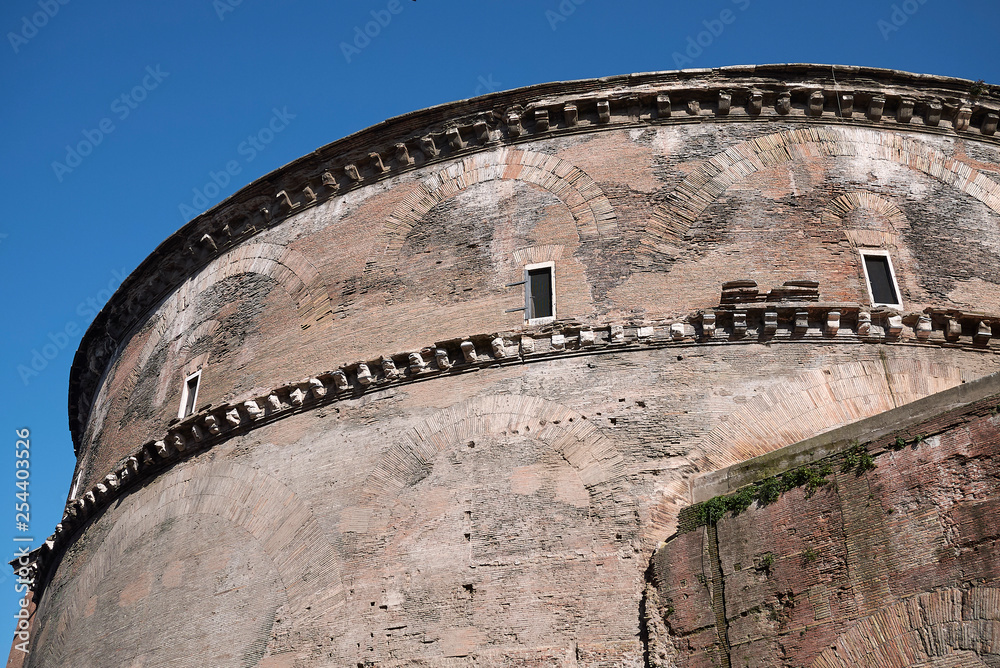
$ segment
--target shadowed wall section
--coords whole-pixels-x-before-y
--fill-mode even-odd
[[[422,181],[388,216],[377,245],[381,255],[368,261],[366,271],[374,270],[375,266],[385,263],[392,265],[408,234],[430,210],[443,201],[476,184],[497,180],[518,180],[538,186],[550,192],[567,206],[575,222],[581,241],[612,238],[618,234],[618,221],[613,208],[599,186],[587,174],[571,164],[554,156],[524,150],[501,149],[472,156]]]

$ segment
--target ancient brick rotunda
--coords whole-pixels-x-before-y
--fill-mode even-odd
[[[643,74],[534,86],[413,112],[329,144],[245,187],[165,240],[122,285],[85,335],[70,374],[69,418],[78,461],[64,517],[44,546],[35,551],[30,653],[12,652],[10,665],[29,667],[611,666],[1000,667],[1000,380],[1000,188],[999,96],[982,83],[869,68],[779,65]]]

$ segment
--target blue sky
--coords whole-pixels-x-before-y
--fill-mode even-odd
[[[325,144],[390,117],[427,106],[536,83],[692,67],[791,62],[829,63],[883,67],[1000,83],[997,39],[1000,17],[996,0],[844,0],[832,3],[761,0],[709,0],[697,3],[582,0],[498,1],[324,0],[190,0],[176,3],[64,0],[6,0],[0,10],[0,123],[0,180],[4,211],[0,221],[0,261],[8,313],[0,349],[0,387],[3,403],[0,449],[0,555],[14,556],[14,535],[44,540],[60,518],[75,463],[66,414],[68,371],[83,331],[126,274],[197,212],[274,169]],[[30,528],[22,533],[14,526],[16,429],[30,428]],[[17,597],[8,568],[0,576],[0,626],[13,632]]]

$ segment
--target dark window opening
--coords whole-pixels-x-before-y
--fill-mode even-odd
[[[552,266],[535,269],[528,269],[528,319],[549,317],[554,316],[552,294]]]
[[[894,282],[888,257],[881,255],[863,255],[874,304],[900,304],[896,287]]]
[[[186,380],[186,384],[184,390],[184,405],[181,417],[185,417],[194,414],[200,375],[194,375]]]

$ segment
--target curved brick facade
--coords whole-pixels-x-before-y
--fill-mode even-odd
[[[993,373],[999,366],[989,341],[1000,328],[1000,150],[997,99],[970,96],[970,82],[859,68],[812,66],[772,66],[655,74],[537,86],[408,114],[330,145],[256,182],[176,233],[131,275],[85,335],[70,378],[70,419],[79,461],[64,521],[36,557],[39,579],[30,665],[441,665],[641,665],[651,659],[646,573],[654,548],[674,532],[694,475],[718,470]],[[525,320],[526,267],[553,267],[555,319]],[[862,254],[890,258],[899,298],[896,307],[874,306]],[[200,371],[193,413],[179,419],[186,379]]]

